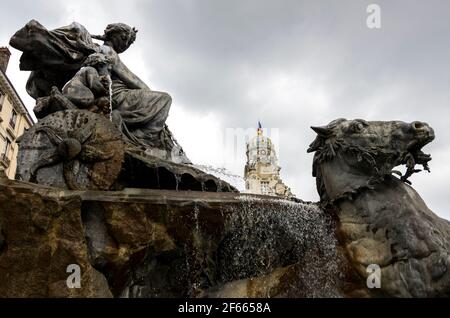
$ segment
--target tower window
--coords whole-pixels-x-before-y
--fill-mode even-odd
[[[267,181],[261,181],[261,193],[264,194],[269,194],[269,182]]]

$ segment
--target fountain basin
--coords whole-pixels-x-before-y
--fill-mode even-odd
[[[121,191],[72,191],[24,182],[0,179],[0,297],[336,297],[345,296],[346,268],[335,235],[335,225],[333,219],[314,204],[288,201],[271,197],[233,193],[137,189],[127,188]],[[79,265],[81,270],[81,288],[68,288],[66,282],[69,275],[66,270],[70,264]]]

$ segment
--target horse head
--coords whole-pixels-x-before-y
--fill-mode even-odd
[[[422,164],[424,169],[429,171],[428,163],[431,159],[430,155],[423,153],[421,149],[434,139],[434,130],[426,123],[417,121],[410,123],[399,121],[367,121],[360,119],[351,120],[337,119],[325,126],[317,127],[311,127],[317,134],[316,138],[310,145],[308,152],[315,152],[313,163],[313,175],[316,179],[318,191],[322,201],[332,201],[356,192],[363,187],[373,188],[374,184],[381,182],[387,176],[393,173],[400,174],[402,181],[409,183],[408,179],[413,173],[421,171],[415,168],[416,164]],[[392,168],[404,164],[407,168],[406,173],[403,175]]]

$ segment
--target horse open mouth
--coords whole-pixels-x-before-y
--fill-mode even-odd
[[[421,151],[422,148],[426,145],[431,142],[435,139],[434,131],[430,127],[430,130],[418,132],[414,140],[410,142],[407,148],[409,152]]]
[[[407,147],[408,151],[412,152],[419,151],[427,144],[434,140],[435,136],[434,130],[427,123],[415,121],[410,124],[410,130],[413,134],[413,139]]]
[[[428,124],[421,122],[414,122],[410,124],[413,131],[414,136],[412,141],[408,144],[406,152],[401,159],[401,164],[406,164],[407,170],[404,175],[401,175],[401,180],[411,185],[411,182],[407,180],[412,174],[422,171],[422,169],[416,169],[416,165],[422,165],[424,170],[430,172],[430,167],[429,169],[428,163],[432,158],[430,154],[425,154],[422,150],[423,147],[435,139],[434,131]],[[392,172],[394,172],[398,174],[397,170]]]

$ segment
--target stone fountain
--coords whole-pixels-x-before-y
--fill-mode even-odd
[[[313,297],[446,296],[450,294],[449,254],[450,224],[432,213],[407,183],[417,164],[422,164],[427,170],[430,157],[420,149],[434,138],[433,130],[426,123],[376,122],[337,120],[324,127],[312,127],[319,134],[308,151],[315,152],[313,172],[321,199],[319,203],[240,193],[231,185],[194,167],[165,123],[172,99],[167,93],[153,91],[125,66],[118,56],[134,42],[138,30],[121,23],[107,25],[103,35],[92,35],[78,22],[50,31],[33,19],[11,38],[10,45],[23,52],[20,68],[31,72],[27,85],[27,92],[36,99],[35,113],[39,121],[20,138],[17,181],[0,176],[0,297]],[[367,283],[371,273],[366,270],[371,265],[379,265],[381,285],[372,289]],[[80,286],[68,285],[68,268],[74,265],[80,268]],[[394,166],[407,164],[407,173],[399,179],[392,175]]]

